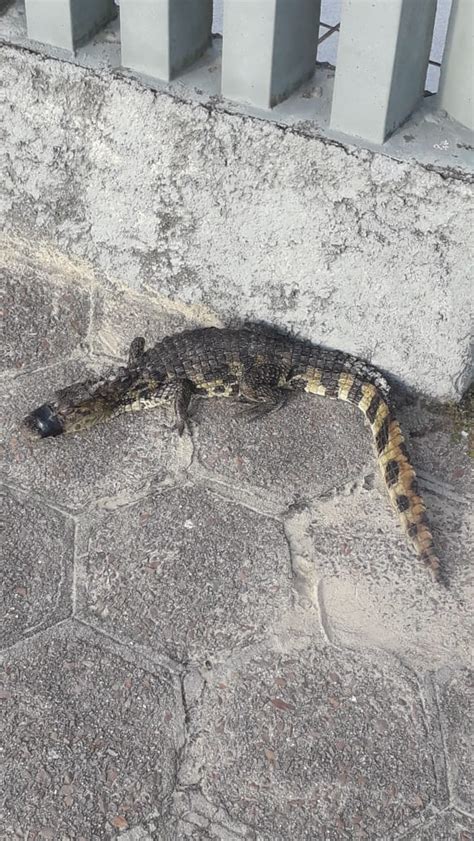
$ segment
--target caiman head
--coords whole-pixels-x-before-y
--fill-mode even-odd
[[[136,411],[162,402],[160,396],[161,384],[152,377],[145,377],[130,369],[123,369],[119,374],[109,379],[89,380],[69,386],[56,392],[53,399],[35,409],[23,419],[23,425],[30,437],[34,439],[52,437],[64,434],[80,432],[94,426],[103,421],[128,411]]]

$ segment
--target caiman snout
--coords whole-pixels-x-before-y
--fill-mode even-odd
[[[43,404],[25,417],[23,423],[29,433],[36,437],[44,438],[57,436],[63,433],[63,424],[53,408],[48,404]]]

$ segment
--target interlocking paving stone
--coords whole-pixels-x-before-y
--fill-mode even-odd
[[[67,282],[58,277],[50,277],[47,273],[24,262],[8,264],[8,270],[3,269],[6,290],[5,311],[5,331],[2,343],[4,356],[2,363],[2,369],[37,369],[67,356],[84,342],[88,332],[91,306],[89,292],[76,282]]]
[[[474,841],[474,821],[467,816],[451,811],[439,815],[436,819],[427,822],[426,826],[420,826],[413,832],[408,835],[403,835],[402,841]]]
[[[391,839],[417,825],[423,812],[446,806],[447,792],[444,778],[441,738],[430,706],[421,702],[416,679],[393,658],[315,647],[289,654],[267,649],[229,662],[209,675],[200,701],[195,705],[194,740],[189,748],[187,774],[207,799],[249,828],[249,837],[260,841],[321,838],[337,841],[344,838]]]
[[[196,412],[198,443],[197,451],[200,463],[207,471],[223,477],[232,484],[247,484],[273,497],[280,506],[317,496],[351,480],[359,480],[363,471],[370,472],[376,469],[375,459],[370,430],[365,428],[362,414],[354,407],[326,399],[307,395],[295,395],[282,409],[260,420],[248,423],[237,415],[240,409],[226,400],[202,400]]]
[[[186,487],[149,496],[134,504],[101,515],[91,523],[85,522],[84,556],[80,557],[78,606],[83,617],[118,636],[149,646],[179,660],[213,655],[215,651],[245,645],[260,637],[291,605],[291,571],[289,553],[282,526],[277,522],[197,487]]]
[[[110,839],[118,837],[118,831],[138,824],[152,812],[160,810],[164,839],[169,812],[169,799],[173,790],[181,738],[181,710],[171,676],[164,670],[157,675],[129,662],[92,639],[85,639],[62,626],[61,630],[35,639],[10,651],[4,659],[2,679],[2,703],[6,728],[4,771],[6,776],[4,829],[6,838],[51,839]]]
[[[466,668],[457,672],[442,684],[440,690],[440,709],[448,760],[450,785],[455,804],[464,810],[472,814],[474,810],[474,792],[472,784],[473,771],[472,750],[472,717],[474,694],[474,685],[473,672]]]
[[[74,523],[61,513],[48,507],[38,499],[29,498],[5,489],[2,504],[4,535],[2,542],[2,619],[0,625],[0,646],[7,646],[29,634],[66,617],[71,611],[74,544]]]
[[[51,397],[55,389],[99,372],[105,367],[103,363],[91,361],[88,365],[77,363],[50,369],[28,376],[21,376],[3,384],[3,399],[6,417],[6,429],[4,455],[5,461],[4,474],[9,481],[42,494],[45,501],[50,500],[61,505],[76,508],[95,498],[116,495],[126,491],[138,491],[149,479],[162,480],[169,474],[173,475],[189,462],[191,457],[191,443],[185,435],[181,439],[171,427],[172,419],[164,410],[153,410],[124,415],[79,434],[61,436],[32,443],[27,441],[21,429],[20,423],[25,414]]]

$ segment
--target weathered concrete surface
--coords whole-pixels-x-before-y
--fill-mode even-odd
[[[458,398],[469,381],[471,367],[469,334],[472,308],[469,277],[470,187],[457,172],[438,174],[413,163],[401,163],[379,154],[350,148],[304,135],[304,129],[287,128],[196,104],[180,102],[101,69],[96,71],[39,57],[19,48],[2,48],[2,69],[7,89],[4,200],[7,230],[36,244],[54,243],[62,252],[85,259],[108,278],[213,312],[215,318],[254,317],[290,327],[313,340],[358,353],[416,389],[440,398]]]
[[[0,383],[4,421],[3,453],[8,525],[4,569],[6,615],[0,696],[6,728],[1,841],[100,841],[119,837],[128,841],[281,841],[306,839],[388,841],[472,841],[469,738],[471,600],[468,567],[473,548],[469,517],[472,489],[466,426],[451,410],[414,403],[401,411],[451,589],[437,588],[412,556],[378,478],[368,431],[349,407],[314,398],[298,399],[257,425],[243,426],[230,401],[200,403],[193,416],[191,434],[180,440],[168,430],[169,418],[157,411],[118,419],[87,434],[27,445],[19,428],[20,417],[60,385],[123,360],[129,340],[145,326],[149,339],[214,318],[205,308],[112,286],[78,258],[70,259],[53,247],[9,240],[8,271],[18,280],[20,304],[5,312],[11,341]],[[70,317],[57,302],[70,302]]]

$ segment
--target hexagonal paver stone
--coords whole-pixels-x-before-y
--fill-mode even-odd
[[[31,376],[21,376],[3,385],[6,420],[5,465],[2,471],[8,480],[42,495],[44,499],[74,509],[84,505],[91,499],[136,491],[152,478],[158,481],[169,475],[173,475],[191,461],[192,447],[188,436],[180,438],[171,428],[172,420],[165,411],[156,409],[121,416],[76,435],[66,435],[31,443],[25,436],[21,428],[21,420],[30,410],[49,399],[56,389],[103,371],[104,363],[91,361],[88,365],[77,363],[50,369]]]
[[[474,841],[474,821],[465,815],[462,815],[454,811],[450,811],[442,814],[433,820],[426,821],[426,825],[422,825],[408,835],[403,834],[403,841]]]
[[[209,676],[206,687],[195,709],[194,740],[188,750],[187,778],[192,782],[199,780],[200,790],[207,800],[223,809],[231,818],[249,827],[251,838],[261,841],[285,841],[289,839],[393,839],[419,822],[424,810],[445,805],[447,794],[444,781],[442,747],[435,714],[424,710],[413,674],[388,657],[355,653],[330,648],[301,650],[291,654],[269,650],[230,662]]]
[[[118,653],[64,626],[17,647],[4,660],[2,675],[2,701],[5,730],[4,786],[5,824],[12,837],[47,839],[73,838],[98,839],[116,838],[119,831],[138,824],[152,812],[159,812],[163,829],[168,822],[168,799],[173,791],[178,751],[181,746],[182,712],[178,694],[167,671],[153,673],[125,660]],[[164,832],[158,837],[173,838]]]
[[[249,423],[237,415],[240,410],[228,400],[203,400],[195,415],[198,422],[198,452],[200,464],[208,472],[219,475],[231,483],[249,485],[262,490],[282,507],[301,499],[316,497],[351,480],[360,479],[364,471],[374,471],[376,467],[370,431],[364,428],[363,415],[354,407],[331,400],[307,395],[293,395],[285,407],[258,421]]]
[[[440,687],[440,707],[447,753],[448,773],[453,797],[456,804],[465,811],[472,813],[474,809],[474,795],[472,783],[472,715],[474,695],[474,683],[472,671],[466,669],[458,671]]]
[[[291,605],[291,570],[289,554],[282,527],[279,523],[197,487],[186,488],[159,493],[96,518],[86,536],[83,557],[79,557],[81,585],[78,596],[79,613],[87,620],[120,636],[151,647],[179,660],[212,655],[217,650],[229,650],[259,638]]]
[[[89,326],[91,304],[89,291],[80,282],[79,276],[67,282],[62,274],[51,276],[43,269],[31,266],[26,263],[13,261],[4,272],[6,285],[5,330],[1,368],[38,369],[66,357],[86,339]]]
[[[2,567],[3,614],[0,626],[0,645],[4,647],[69,615],[71,611],[71,599],[74,544],[74,524],[69,518],[34,499],[5,490],[2,507],[5,529],[2,545],[3,562]]]

